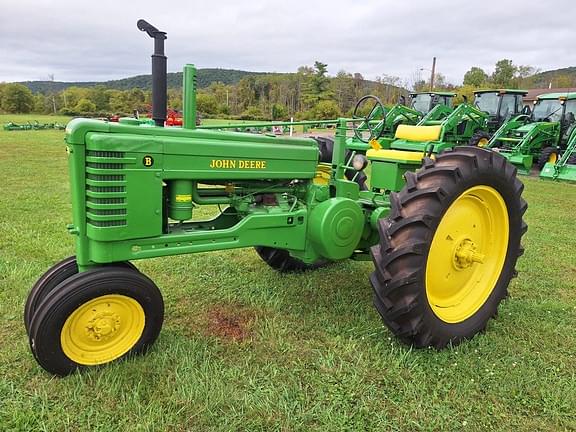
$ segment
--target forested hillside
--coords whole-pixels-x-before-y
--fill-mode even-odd
[[[350,73],[343,70],[330,77],[327,72],[327,64],[317,61],[311,66],[302,66],[294,73],[258,73],[227,69],[199,69],[197,76],[197,107],[202,115],[212,117],[246,119],[283,120],[293,117],[297,119],[322,119],[350,115],[357,100],[367,94],[373,94],[389,105],[397,103],[401,95],[407,95],[408,89],[418,91],[429,91],[432,86],[435,91],[449,90],[457,93],[456,103],[473,99],[475,90],[489,88],[546,88],[550,87],[576,88],[576,67],[541,72],[531,66],[514,64],[509,58],[496,61],[493,71],[489,72],[474,65],[463,75],[463,85],[455,85],[447,81],[443,73],[436,73],[432,84],[419,76],[410,81],[384,74],[372,81],[366,79],[359,73]],[[60,113],[69,115],[102,116],[131,114],[135,110],[149,113],[151,100],[151,75],[142,75],[123,79],[97,83],[93,82],[68,83],[46,81],[0,84],[0,111],[10,112]],[[170,109],[182,110],[182,73],[168,73],[168,100]]]
[[[34,93],[59,92],[70,87],[92,87],[97,85],[101,85],[107,88],[119,90],[129,90],[133,88],[139,88],[145,90],[151,88],[152,79],[150,73],[117,80],[112,80],[101,82],[70,82],[48,81],[26,81],[20,83],[27,87]],[[229,69],[209,68],[206,68],[197,70],[197,84],[199,88],[203,88],[207,87],[213,82],[221,82],[225,84],[235,84],[247,75],[262,75],[267,73],[259,72],[253,72]],[[182,72],[167,73],[168,85],[169,88],[180,88],[182,85]]]
[[[284,119],[333,118],[343,114],[349,115],[356,101],[367,93],[375,94],[388,104],[396,103],[399,97],[408,93],[400,85],[400,79],[393,77],[380,78],[376,81],[365,80],[361,74],[341,71],[334,77],[327,76],[327,65],[316,61],[313,66],[303,66],[293,73],[255,73],[243,71],[222,69],[199,69],[197,77],[197,108],[203,115],[244,119]],[[142,75],[125,79],[100,83],[77,83],[39,82],[0,84],[0,107],[6,112],[30,112],[104,116],[114,114],[130,114],[135,109],[145,113],[150,110],[151,75]],[[182,73],[169,73],[168,78],[168,102],[171,109],[182,110]]]

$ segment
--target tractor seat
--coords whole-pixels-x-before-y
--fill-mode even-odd
[[[408,151],[397,150],[389,149],[371,149],[367,151],[366,155],[369,160],[374,160],[379,161],[400,163],[409,164],[420,164],[424,156],[424,152]]]
[[[395,135],[395,139],[403,139],[403,140],[420,142],[429,141],[437,141],[439,140],[442,129],[441,125],[426,126],[422,126],[406,125],[402,124],[397,127]]]

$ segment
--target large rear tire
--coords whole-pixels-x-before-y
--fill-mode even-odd
[[[438,155],[435,161],[426,158],[422,170],[406,173],[406,185],[400,192],[391,194],[391,214],[379,222],[380,242],[371,251],[375,269],[370,279],[374,289],[374,303],[388,328],[403,341],[416,347],[432,346],[440,348],[469,339],[485,328],[489,319],[495,315],[499,304],[507,295],[507,288],[511,279],[515,274],[515,264],[522,251],[520,241],[527,228],[521,217],[528,206],[521,196],[524,186],[516,177],[516,169],[497,153],[476,147],[458,147]]]
[[[65,376],[78,369],[105,364],[130,355],[143,353],[154,343],[161,329],[164,313],[164,306],[161,293],[153,282],[140,272],[128,268],[110,267],[100,267],[70,277],[58,285],[57,289],[40,304],[30,323],[29,342],[35,358],[44,369],[56,375]]]
[[[255,248],[257,253],[263,261],[275,270],[282,273],[301,272],[318,269],[327,265],[331,262],[327,260],[321,260],[312,264],[307,264],[300,260],[291,256],[287,250],[269,247],[257,246]]]

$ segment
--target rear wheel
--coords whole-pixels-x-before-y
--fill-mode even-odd
[[[371,250],[375,268],[371,280],[375,293],[374,302],[386,325],[402,340],[417,347],[433,346],[439,348],[471,338],[486,327],[488,320],[496,314],[499,303],[506,297],[508,284],[515,273],[515,264],[522,251],[520,240],[527,228],[522,219],[527,206],[521,195],[524,186],[516,177],[516,169],[497,153],[474,147],[459,147],[437,156],[436,161],[426,160],[422,169],[415,173],[406,173],[406,185],[402,191],[391,195],[391,214],[379,222],[380,242]]]
[[[327,265],[331,262],[327,260],[321,260],[312,264],[307,264],[300,260],[291,256],[287,250],[279,249],[270,247],[256,246],[255,249],[260,258],[273,269],[282,273],[299,272],[318,269]]]
[[[547,147],[542,150],[539,158],[537,164],[539,170],[543,169],[546,163],[550,163],[555,164],[559,157],[559,151],[557,147]]]
[[[485,131],[479,130],[480,131],[476,131],[470,139],[468,143],[469,146],[481,147],[485,147],[489,143],[491,136],[489,133]]]
[[[156,340],[162,326],[164,310],[162,296],[155,284],[144,275],[131,269],[114,267],[101,267],[71,276],[60,284],[58,290],[44,300],[39,306],[31,321],[29,340],[32,351],[39,364],[46,370],[52,373],[63,376],[83,367],[102,365],[129,355],[142,353]]]
[[[71,256],[55,264],[40,277],[29,292],[24,309],[24,322],[27,333],[29,332],[30,322],[38,306],[61,282],[78,273],[78,267],[75,256]],[[137,271],[136,267],[129,262],[117,262],[109,265],[132,269]]]

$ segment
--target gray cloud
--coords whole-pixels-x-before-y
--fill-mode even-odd
[[[199,67],[217,67],[264,71],[289,72],[318,60],[328,63],[331,75],[341,69],[360,73],[369,79],[386,73],[410,80],[419,68],[429,68],[432,56],[438,56],[438,71],[457,84],[470,66],[480,66],[490,73],[496,60],[506,58],[544,70],[575,65],[573,44],[576,39],[576,31],[570,22],[576,14],[576,3],[572,0],[550,0],[546,2],[528,2],[521,0],[470,2],[451,0],[390,2],[381,0],[345,1],[287,1],[269,2],[261,0],[242,2],[229,0],[176,2],[142,0],[137,2],[126,2],[103,0],[91,3],[74,0],[21,0],[17,2],[2,0],[0,7],[0,81],[41,80],[53,73],[58,81],[90,81],[121,78],[148,72],[152,42],[137,30],[134,22],[139,18],[144,18],[168,33],[167,49],[170,71],[179,71],[184,63],[194,63]]]

